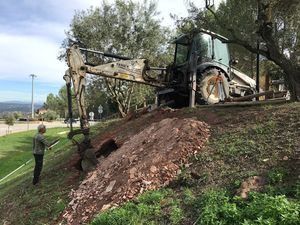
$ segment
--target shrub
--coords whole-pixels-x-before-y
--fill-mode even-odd
[[[248,200],[243,200],[238,197],[230,198],[226,192],[222,190],[212,190],[202,195],[198,202],[198,209],[200,213],[197,224],[200,225],[215,225],[219,224],[226,225],[236,224],[245,225],[261,225],[265,224],[276,225],[293,225],[300,224],[300,209],[299,202],[294,202],[287,199],[285,195],[272,196],[260,193],[250,193]]]
[[[55,111],[49,110],[43,115],[44,119],[45,119],[49,121],[52,121],[57,119],[58,117],[58,115]]]
[[[4,120],[5,120],[5,124],[8,125],[7,133],[5,134],[9,134],[11,132],[10,130],[10,126],[13,126],[15,122],[15,118],[14,118],[13,114],[7,114],[9,115],[5,115]]]
[[[270,183],[273,184],[281,183],[283,180],[285,173],[285,171],[281,168],[277,168],[270,170],[267,175]]]
[[[138,225],[171,224],[175,225],[179,224],[183,217],[183,212],[179,206],[179,201],[175,201],[169,196],[175,193],[173,193],[168,190],[162,189],[164,190],[153,191],[149,191],[142,195],[135,201],[126,203],[122,206],[120,208],[109,210],[99,215],[91,224],[94,225]]]
[[[5,115],[4,120],[5,120],[5,124],[9,126],[13,126],[15,122],[15,116],[14,118],[13,114],[7,114],[9,115]]]
[[[21,112],[14,112],[13,115],[15,119],[19,119],[19,118],[23,117],[23,113]]]

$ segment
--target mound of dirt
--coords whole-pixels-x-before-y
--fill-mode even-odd
[[[202,147],[209,137],[209,126],[203,122],[192,119],[167,118],[159,122],[154,123],[139,133],[133,136],[118,149],[105,158],[101,159],[96,169],[88,174],[77,190],[73,190],[70,194],[72,200],[64,213],[64,217],[68,224],[83,224],[90,220],[93,216],[101,211],[120,204],[126,201],[134,198],[139,194],[149,190],[153,190],[168,185],[176,176],[180,171],[180,165],[186,163],[189,155],[197,153]]]

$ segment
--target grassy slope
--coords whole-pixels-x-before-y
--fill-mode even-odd
[[[147,124],[165,117],[192,117],[208,122],[211,127],[212,135],[207,147],[190,160],[192,164],[189,168],[182,167],[182,173],[170,186],[165,189],[145,194],[135,201],[127,204],[120,208],[103,214],[92,224],[194,224],[216,224],[216,220],[212,220],[213,216],[220,216],[225,219],[227,215],[237,215],[240,222],[248,216],[241,207],[242,203],[232,197],[235,190],[245,178],[254,175],[263,175],[269,180],[269,184],[265,187],[266,196],[254,196],[252,202],[257,206],[247,211],[255,212],[255,210],[263,211],[256,199],[265,200],[264,204],[277,205],[283,204],[282,208],[288,208],[299,213],[300,190],[299,171],[299,160],[295,159],[300,148],[300,123],[300,104],[289,104],[281,106],[266,106],[260,107],[185,109],[171,113],[167,113],[160,117],[150,115],[128,122],[126,127],[122,129],[118,126],[122,136],[129,136],[142,129]],[[23,173],[27,176],[17,177],[0,187],[0,221],[9,220],[13,224],[54,224],[68,201],[68,194],[71,188],[75,188],[81,178],[78,173],[66,165],[74,151],[66,143],[62,143],[53,152],[49,152],[49,159],[43,171],[44,180],[39,188],[31,188],[31,178],[32,168],[25,168]],[[117,128],[115,122],[113,126],[107,123],[96,129],[94,133],[104,134]],[[277,199],[280,194],[287,196],[282,199]],[[226,208],[219,209],[219,205],[226,205]],[[247,224],[265,224],[257,222]],[[232,222],[226,224],[235,224],[232,217]],[[208,217],[202,216],[204,211]],[[287,212],[285,216],[292,217]],[[267,224],[277,224],[271,221]],[[203,220],[199,220],[201,214]],[[202,204],[207,201],[208,205]]]
[[[80,173],[75,170],[70,160],[75,154],[76,150],[67,139],[67,133],[61,134],[57,134],[68,130],[61,128],[52,128],[47,130],[46,136],[50,140],[60,137],[60,143],[55,146],[52,150],[47,152],[44,159],[44,166],[41,177],[41,185],[37,187],[32,186],[33,161],[20,169],[14,174],[0,183],[0,224],[4,223],[9,220],[9,224],[55,224],[61,213],[69,201],[68,194],[72,188],[75,188],[78,183],[82,178]],[[0,159],[1,173],[3,178],[9,172],[15,169],[32,157],[31,143],[34,132],[28,131],[7,136],[0,139],[0,152],[4,156]],[[91,134],[104,132],[104,128],[115,121],[112,121],[92,127]],[[18,156],[14,158],[10,151],[18,152]],[[3,173],[2,168],[6,168]],[[7,165],[10,169],[6,169]]]

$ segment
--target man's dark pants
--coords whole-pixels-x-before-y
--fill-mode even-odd
[[[34,154],[35,161],[34,176],[33,181],[33,185],[37,184],[39,181],[39,177],[42,170],[43,164],[43,159],[44,155],[40,154]]]

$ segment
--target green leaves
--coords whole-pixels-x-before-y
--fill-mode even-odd
[[[114,3],[110,4],[104,0],[99,7],[91,8],[85,11],[76,12],[72,21],[68,35],[72,38],[80,41],[85,44],[87,48],[90,48],[128,56],[134,58],[146,58],[155,65],[160,63],[167,51],[162,51],[162,46],[166,46],[169,36],[170,31],[166,28],[161,26],[160,21],[155,17],[158,13],[156,10],[156,3],[150,1],[145,1],[142,3],[137,3],[130,1],[124,1],[116,0]]]
[[[106,1],[102,1],[99,7],[91,8],[87,10],[76,12],[70,26],[70,30],[67,33],[67,37],[81,42],[88,48],[130,57],[133,58],[144,58],[149,60],[151,66],[159,66],[168,64],[173,58],[171,53],[172,49],[168,47],[167,43],[171,32],[168,28],[161,26],[160,21],[156,16],[158,13],[156,7],[156,3],[151,1],[146,1],[140,2],[115,0],[112,4]],[[134,105],[141,107],[145,103],[149,104],[154,101],[154,89],[143,85],[134,86],[128,82],[120,81],[105,81],[105,79],[99,78],[89,83],[87,89],[89,92],[87,96],[88,105],[89,110],[94,110],[100,104],[104,106],[107,97],[116,104],[110,104],[105,112],[113,111],[115,107],[123,117],[128,113],[130,106]],[[109,62],[111,59],[88,54],[89,61],[96,64]],[[90,86],[94,86],[100,89],[101,94],[91,95],[95,88]],[[62,45],[63,49],[67,47],[69,41],[65,40]],[[101,97],[101,101],[96,99]]]
[[[267,194],[255,193],[251,193],[246,201],[236,197],[232,198],[223,190],[211,190],[199,198],[200,206],[199,210],[200,214],[198,225],[207,225],[216,224],[229,225],[233,224],[248,225],[295,225],[300,223],[300,209],[299,202],[294,202],[289,200],[283,195],[275,196],[271,196]]]
[[[4,116],[5,125],[6,124],[9,126],[13,126],[15,122],[15,118],[13,114],[11,113],[9,114]]]
[[[132,225],[139,225],[170,224],[175,225],[179,224],[183,217],[183,212],[180,206],[179,201],[173,200],[172,195],[174,195],[173,191],[166,189],[162,189],[157,191],[149,191],[141,195],[138,199],[133,202],[129,202],[120,207],[120,208],[109,210],[100,214],[91,224],[94,225],[125,225],[123,224]]]
[[[286,171],[285,171],[281,168],[275,168],[271,170],[270,170],[267,175],[268,175],[268,179],[271,184],[277,184],[282,182],[284,177],[285,174],[286,176]]]
[[[52,93],[48,94],[45,104],[45,105],[47,109],[48,110],[52,111],[47,114],[47,118],[51,119],[49,120],[56,119],[58,115],[63,118],[67,116],[68,107],[67,96],[66,86],[62,86],[59,91],[57,95],[55,95]],[[73,107],[76,106],[75,100],[73,97]],[[55,112],[56,115],[53,114],[53,111]]]
[[[48,121],[52,121],[57,119],[58,117],[57,113],[55,111],[49,110],[48,110],[43,116],[44,119]]]

